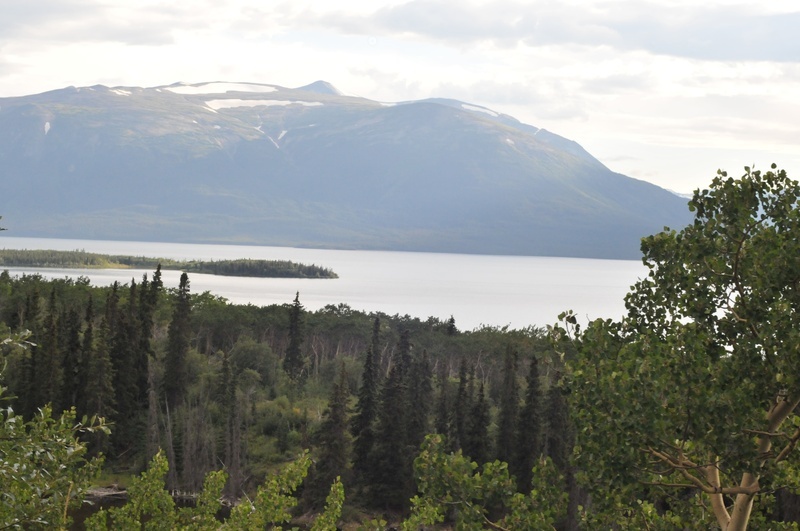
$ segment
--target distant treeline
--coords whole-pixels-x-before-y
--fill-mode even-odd
[[[332,270],[315,265],[308,265],[282,260],[260,260],[244,259],[213,261],[181,261],[169,259],[90,253],[82,250],[68,251],[46,250],[17,250],[1,249],[0,254],[0,267],[82,268],[113,269],[135,268],[146,269],[154,269],[160,264],[163,269],[227,276],[242,276],[268,278],[339,278]]]

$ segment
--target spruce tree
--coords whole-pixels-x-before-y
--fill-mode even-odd
[[[471,411],[467,423],[466,443],[463,448],[463,453],[479,464],[482,464],[488,461],[490,449],[488,438],[488,428],[490,421],[489,405],[486,400],[484,389],[484,385],[481,381],[476,399],[472,405]]]
[[[548,391],[546,415],[547,419],[547,428],[545,442],[545,454],[551,458],[556,467],[564,474],[569,470],[569,460],[574,443],[574,436],[568,414],[566,401],[562,390],[557,383],[553,383]],[[558,383],[558,377],[553,381]]]
[[[302,357],[301,347],[303,342],[303,315],[304,309],[299,300],[299,293],[298,291],[289,312],[289,321],[288,344],[283,364],[283,368],[292,381],[301,381],[304,371],[304,361]]]
[[[89,416],[96,415],[106,418],[112,418],[115,414],[115,391],[113,385],[113,368],[109,351],[110,349],[108,337],[110,333],[105,318],[102,319],[96,345],[93,320],[94,314],[92,299],[90,298],[85,317],[86,327],[83,337],[82,348],[83,356],[86,361],[86,386],[83,393],[83,404],[82,413]]]
[[[57,312],[56,293],[54,288],[50,296],[47,313],[44,324],[44,335],[41,347],[35,353],[35,398],[34,402],[37,408],[51,403],[53,410],[58,411],[62,409],[61,400],[61,393],[63,382],[63,368],[59,345],[59,323]]]
[[[453,409],[453,417],[454,436],[451,442],[451,450],[454,451],[463,448],[467,440],[468,419],[471,409],[471,396],[469,392],[469,379],[466,359],[462,358],[459,368],[459,382],[456,394],[456,400]]]
[[[130,450],[139,443],[142,435],[139,424],[141,411],[136,370],[136,357],[138,349],[138,328],[136,307],[137,293],[137,284],[132,281],[129,290],[127,305],[124,309],[116,308],[112,311],[116,316],[111,336],[111,350],[114,375],[114,388],[116,395],[116,414],[113,419],[115,426],[111,438],[115,449],[121,454],[130,455]]]
[[[441,370],[439,378],[439,390],[436,408],[436,415],[434,423],[435,432],[443,436],[446,444],[449,447],[454,436],[452,432],[452,412],[450,406],[451,400],[449,396],[450,392],[449,387],[449,383],[444,370]]]
[[[496,441],[496,459],[510,464],[513,459],[519,411],[519,392],[517,382],[517,352],[509,345],[506,350],[503,369],[503,379],[500,394],[499,414],[497,421],[498,427]]]
[[[511,473],[517,477],[518,491],[525,493],[531,489],[532,469],[537,458],[541,455],[542,447],[542,426],[540,406],[541,401],[538,365],[538,359],[532,355],[530,364],[524,405],[520,412],[516,442],[516,458],[510,463]]]
[[[167,349],[165,363],[164,386],[166,399],[173,411],[183,402],[189,383],[188,369],[186,360],[190,344],[190,316],[191,310],[190,289],[188,276],[184,271],[180,278],[179,287],[175,297],[174,306],[172,317],[168,330]]]
[[[401,509],[406,506],[413,488],[412,466],[413,456],[409,451],[407,426],[409,422],[408,383],[410,364],[410,347],[409,334],[406,330],[401,333],[398,348],[393,357],[393,364],[386,382],[382,390],[376,428],[375,446],[370,459],[371,481],[370,499],[375,506],[387,509]]]
[[[351,452],[351,439],[348,421],[347,406],[350,393],[347,382],[347,375],[344,364],[342,363],[337,382],[333,386],[328,405],[323,415],[323,419],[317,436],[318,456],[310,476],[307,490],[304,494],[307,502],[313,509],[319,509],[323,507],[332,483],[339,477],[345,485],[348,481]]]
[[[63,382],[61,402],[64,408],[78,405],[78,399],[84,388],[85,366],[81,341],[81,317],[75,309],[71,308],[62,317],[63,323],[61,328],[63,332],[63,338],[61,342],[61,352],[60,356],[63,361]]]
[[[352,420],[353,448],[353,470],[357,484],[364,485],[369,467],[369,456],[373,448],[375,433],[375,421],[377,414],[380,380],[377,359],[380,325],[380,318],[376,317],[373,324],[372,340],[365,357],[360,388],[358,392],[358,399],[355,409],[355,414]]]
[[[430,414],[433,401],[433,390],[431,372],[427,351],[423,350],[421,355],[413,358],[410,373],[408,392],[409,416],[407,429],[409,449],[412,455],[416,455],[419,451],[421,443],[430,431]]]

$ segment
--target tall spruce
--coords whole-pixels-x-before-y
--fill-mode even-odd
[[[360,387],[358,393],[358,399],[352,421],[353,447],[353,471],[356,484],[362,487],[366,480],[369,469],[369,456],[373,449],[375,434],[375,421],[379,404],[380,378],[377,361],[380,329],[380,318],[376,317],[373,323],[372,339],[365,356]]]
[[[430,419],[431,408],[434,398],[431,370],[427,351],[423,349],[421,355],[412,357],[408,390],[409,419],[407,429],[409,450],[413,456],[417,454],[426,435],[431,432]]]
[[[483,382],[481,382],[478,390],[477,397],[473,403],[467,423],[466,443],[462,449],[464,454],[469,456],[472,460],[480,464],[487,462],[489,458],[490,448],[488,436],[488,429],[490,421],[490,416],[489,405],[486,400],[484,386]]]
[[[229,354],[223,353],[222,366],[221,370],[220,401],[223,408],[225,418],[224,435],[224,462],[228,475],[228,480],[225,487],[225,493],[232,498],[239,495],[243,480],[242,475],[241,418],[240,410],[237,398],[237,369],[230,358]]]
[[[47,311],[44,321],[44,330],[41,348],[36,350],[34,367],[35,397],[34,402],[37,408],[50,403],[57,412],[62,409],[60,401],[63,382],[63,368],[59,345],[59,322],[55,288],[50,295]]]
[[[118,307],[113,311],[116,315],[111,337],[111,349],[114,372],[114,387],[116,395],[116,414],[113,419],[115,427],[110,438],[118,454],[130,455],[131,450],[141,442],[140,411],[139,393],[136,370],[136,359],[138,348],[138,328],[136,307],[137,297],[137,284],[132,280],[128,294],[127,305],[123,308]]]
[[[566,400],[556,378],[547,393],[547,404],[546,408],[547,428],[545,442],[545,453],[563,473],[567,471],[569,466],[569,460],[574,444],[574,436],[569,419]]]
[[[452,424],[454,431],[454,436],[451,444],[450,449],[454,451],[463,448],[467,440],[468,422],[468,418],[471,411],[471,396],[469,392],[469,381],[468,368],[466,359],[462,358],[459,367],[459,383],[457,389],[455,403],[453,409],[453,419]]]
[[[449,382],[444,367],[439,372],[439,392],[437,397],[436,412],[434,427],[435,432],[443,436],[447,446],[451,447],[451,442],[454,436],[452,427],[453,423],[451,407],[450,388]]]
[[[82,345],[83,356],[86,361],[86,384],[83,394],[83,403],[82,414],[91,415],[96,415],[106,418],[112,418],[115,414],[115,391],[113,385],[113,368],[110,355],[108,337],[109,333],[105,319],[101,320],[101,325],[97,339],[95,339],[93,302],[91,297],[87,306],[85,318],[85,328]]]
[[[518,360],[516,351],[509,343],[504,357],[503,374],[499,400],[499,412],[497,422],[496,445],[496,459],[510,464],[514,457],[514,452],[519,412],[519,391],[517,381],[517,370]]]
[[[173,312],[168,331],[167,348],[165,362],[164,385],[165,397],[173,412],[184,401],[189,383],[189,378],[187,362],[187,358],[190,345],[190,316],[191,310],[190,285],[187,273],[181,275],[178,289],[175,295]]]
[[[303,334],[303,319],[304,309],[299,300],[299,292],[297,292],[289,313],[289,320],[288,343],[283,363],[283,369],[292,380],[297,381],[301,380],[303,376],[305,364],[302,355],[301,347],[304,339]]]
[[[520,412],[516,442],[516,452],[515,459],[510,463],[511,473],[516,476],[519,492],[530,492],[532,477],[532,469],[542,450],[541,394],[539,378],[538,361],[536,357],[532,356],[530,362],[529,371],[526,381],[527,385],[524,405]]]
[[[401,335],[389,374],[381,393],[380,405],[376,425],[376,433],[374,449],[370,458],[371,475],[370,488],[370,499],[375,506],[387,509],[405,509],[413,488],[412,462],[414,457],[409,450],[407,429],[409,421],[408,389],[409,385],[410,355],[411,348],[408,330],[404,330]]]
[[[323,415],[316,442],[319,452],[310,476],[307,489],[304,495],[309,506],[315,509],[323,508],[332,483],[339,477],[344,484],[348,482],[351,453],[351,438],[348,420],[348,402],[350,394],[347,379],[347,374],[344,363],[342,363],[337,381],[334,385],[330,396],[328,406]]]
[[[86,373],[81,340],[81,333],[82,323],[80,315],[75,308],[71,308],[62,315],[62,338],[60,348],[60,356],[63,361],[63,381],[61,403],[64,408],[78,405],[79,396],[83,391],[85,384],[84,378]]]

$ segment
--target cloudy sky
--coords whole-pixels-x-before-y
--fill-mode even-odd
[[[800,8],[795,0],[746,1],[712,0],[588,0],[584,1],[488,0],[341,0],[324,2],[245,0],[0,0],[0,98],[36,93],[71,85],[148,86],[220,80],[259,82],[294,87],[324,78],[346,93],[386,102],[444,96],[482,105],[577,141],[613,170],[683,193],[707,185],[719,167],[739,175],[744,164],[766,169],[773,161],[800,179]]]

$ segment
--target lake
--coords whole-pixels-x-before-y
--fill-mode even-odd
[[[454,315],[458,329],[470,330],[483,325],[517,328],[553,324],[560,312],[572,308],[581,319],[616,318],[624,314],[623,298],[632,284],[647,273],[641,261],[377,251],[334,250],[255,246],[4,237],[0,237],[0,249],[27,249],[82,250],[96,253],[199,260],[247,259],[288,260],[330,268],[339,275],[339,279],[269,279],[190,274],[190,288],[193,293],[208,291],[233,303],[263,305],[291,303],[296,292],[300,292],[300,302],[311,311],[331,304],[345,303],[355,309],[426,318],[431,316],[445,320]],[[94,285],[140,281],[143,274],[153,275],[151,270],[98,270],[6,268],[12,274],[37,272],[48,278],[87,276]],[[164,271],[163,278],[166,287],[177,287],[180,271]]]

